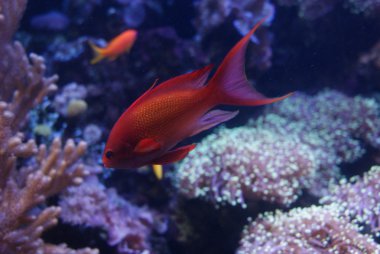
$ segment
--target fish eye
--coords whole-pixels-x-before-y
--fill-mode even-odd
[[[110,150],[108,150],[105,154],[105,155],[107,159],[111,159],[113,157],[114,153]]]

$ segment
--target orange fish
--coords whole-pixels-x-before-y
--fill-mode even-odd
[[[107,58],[111,61],[115,60],[118,56],[126,52],[129,52],[135,41],[137,37],[137,31],[132,29],[130,29],[123,32],[119,35],[110,41],[106,47],[102,48],[99,47],[90,42],[89,43],[94,52],[95,56],[94,57],[91,61],[91,64],[94,64],[100,61],[105,58]]]
[[[108,138],[102,158],[104,165],[108,168],[118,168],[123,169],[139,167],[145,165],[156,165],[153,169],[160,170],[158,166],[178,161],[184,158],[189,152],[195,148],[195,144],[192,144],[174,148],[178,143],[187,138],[231,119],[237,115],[238,111],[231,112],[213,108],[219,105],[254,106],[267,104],[282,100],[292,94],[274,98],[268,98],[256,91],[247,80],[244,69],[245,51],[251,37],[264,20],[262,20],[245,36],[237,43],[227,55],[211,79],[207,82],[212,66],[210,65],[198,70],[172,78],[157,86],[153,86],[132,104],[121,116],[114,125]]]

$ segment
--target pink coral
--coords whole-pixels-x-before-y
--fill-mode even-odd
[[[337,185],[331,186],[330,193],[329,195],[322,198],[320,202],[324,204],[336,203],[345,208],[345,213],[349,214],[355,223],[365,224],[369,225],[370,230],[374,233],[380,234],[380,195],[379,197],[380,189],[380,166],[373,166],[369,172],[365,173],[363,177],[352,177],[349,181],[343,180]]]
[[[46,199],[57,194],[68,186],[81,184],[83,177],[88,174],[83,165],[78,162],[86,150],[86,145],[83,141],[75,144],[73,140],[67,140],[63,145],[60,139],[54,139],[50,146],[43,144],[37,146],[36,141],[32,139],[25,141],[25,136],[21,131],[28,119],[28,114],[31,109],[40,103],[46,95],[56,90],[57,75],[49,78],[44,77],[45,66],[43,58],[33,54],[28,57],[20,43],[11,41],[11,37],[15,30],[26,5],[26,0],[0,0],[0,27],[2,34],[0,41],[0,52],[2,56],[0,63],[0,252],[9,254],[18,253],[32,254],[37,253],[55,254],[64,253],[73,253],[91,254],[98,253],[98,250],[87,248],[76,250],[71,249],[65,244],[56,245],[45,242],[41,237],[42,233],[56,224],[61,208],[56,206],[50,206],[45,204]],[[35,209],[38,205],[41,209]]]
[[[268,213],[259,216],[256,220],[252,222],[243,230],[243,234],[237,254],[266,254],[289,253],[347,253],[351,254],[364,253],[380,253],[380,246],[368,235],[360,234],[360,227],[350,223],[349,218],[341,214],[342,207],[334,204],[320,207],[314,206],[307,208],[299,208],[293,209],[286,213],[278,211],[275,213]]]

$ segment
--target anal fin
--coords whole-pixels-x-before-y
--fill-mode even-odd
[[[193,132],[189,135],[191,136],[195,135],[203,131],[211,128],[221,123],[229,120],[236,116],[239,112],[240,111],[232,111],[234,112],[221,110],[216,109],[208,112],[200,118],[195,126]]]
[[[153,164],[158,164],[162,165],[172,163],[181,160],[186,157],[189,152],[195,148],[196,144],[190,144],[192,145],[183,146],[173,150],[169,151],[162,156],[156,159],[151,162]]]

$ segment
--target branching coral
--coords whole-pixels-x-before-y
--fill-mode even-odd
[[[12,35],[26,5],[26,1],[2,0],[0,4],[0,24],[2,31],[0,50],[2,57],[0,64],[0,253],[97,253],[97,250],[92,250],[88,248],[76,251],[69,249],[65,244],[55,245],[46,243],[40,238],[43,232],[57,223],[57,218],[60,212],[60,207],[51,206],[38,208],[47,198],[56,194],[70,185],[79,184],[87,173],[83,166],[76,163],[86,150],[86,145],[83,141],[76,145],[72,140],[68,140],[63,147],[59,139],[55,139],[49,148],[44,145],[37,146],[34,140],[24,141],[24,135],[20,132],[27,117],[27,113],[35,106],[50,92],[56,90],[55,82],[58,77],[43,78],[45,68],[44,59],[32,53],[29,60],[20,43],[10,41]]]
[[[245,205],[249,201],[260,199],[288,206],[298,198],[304,188],[310,193],[319,197],[326,194],[329,182],[339,177],[339,164],[353,162],[364,154],[363,142],[376,148],[380,148],[380,135],[378,127],[380,125],[378,104],[374,100],[360,97],[351,98],[338,92],[330,91],[325,91],[313,97],[302,94],[295,95],[282,102],[278,103],[267,109],[266,114],[251,122],[245,127],[221,130],[202,141],[197,147],[180,165],[178,171],[178,184],[182,193],[189,197],[195,197],[204,196],[211,200],[218,202]]]
[[[332,205],[319,207],[315,206],[307,208],[296,208],[287,213],[279,212],[261,215],[244,229],[243,234],[237,254],[253,254],[258,253],[262,254],[293,253],[348,253],[352,254],[365,253],[380,253],[380,248],[369,235],[362,235],[358,226],[350,223],[350,219],[341,213],[342,207],[333,203]]]

